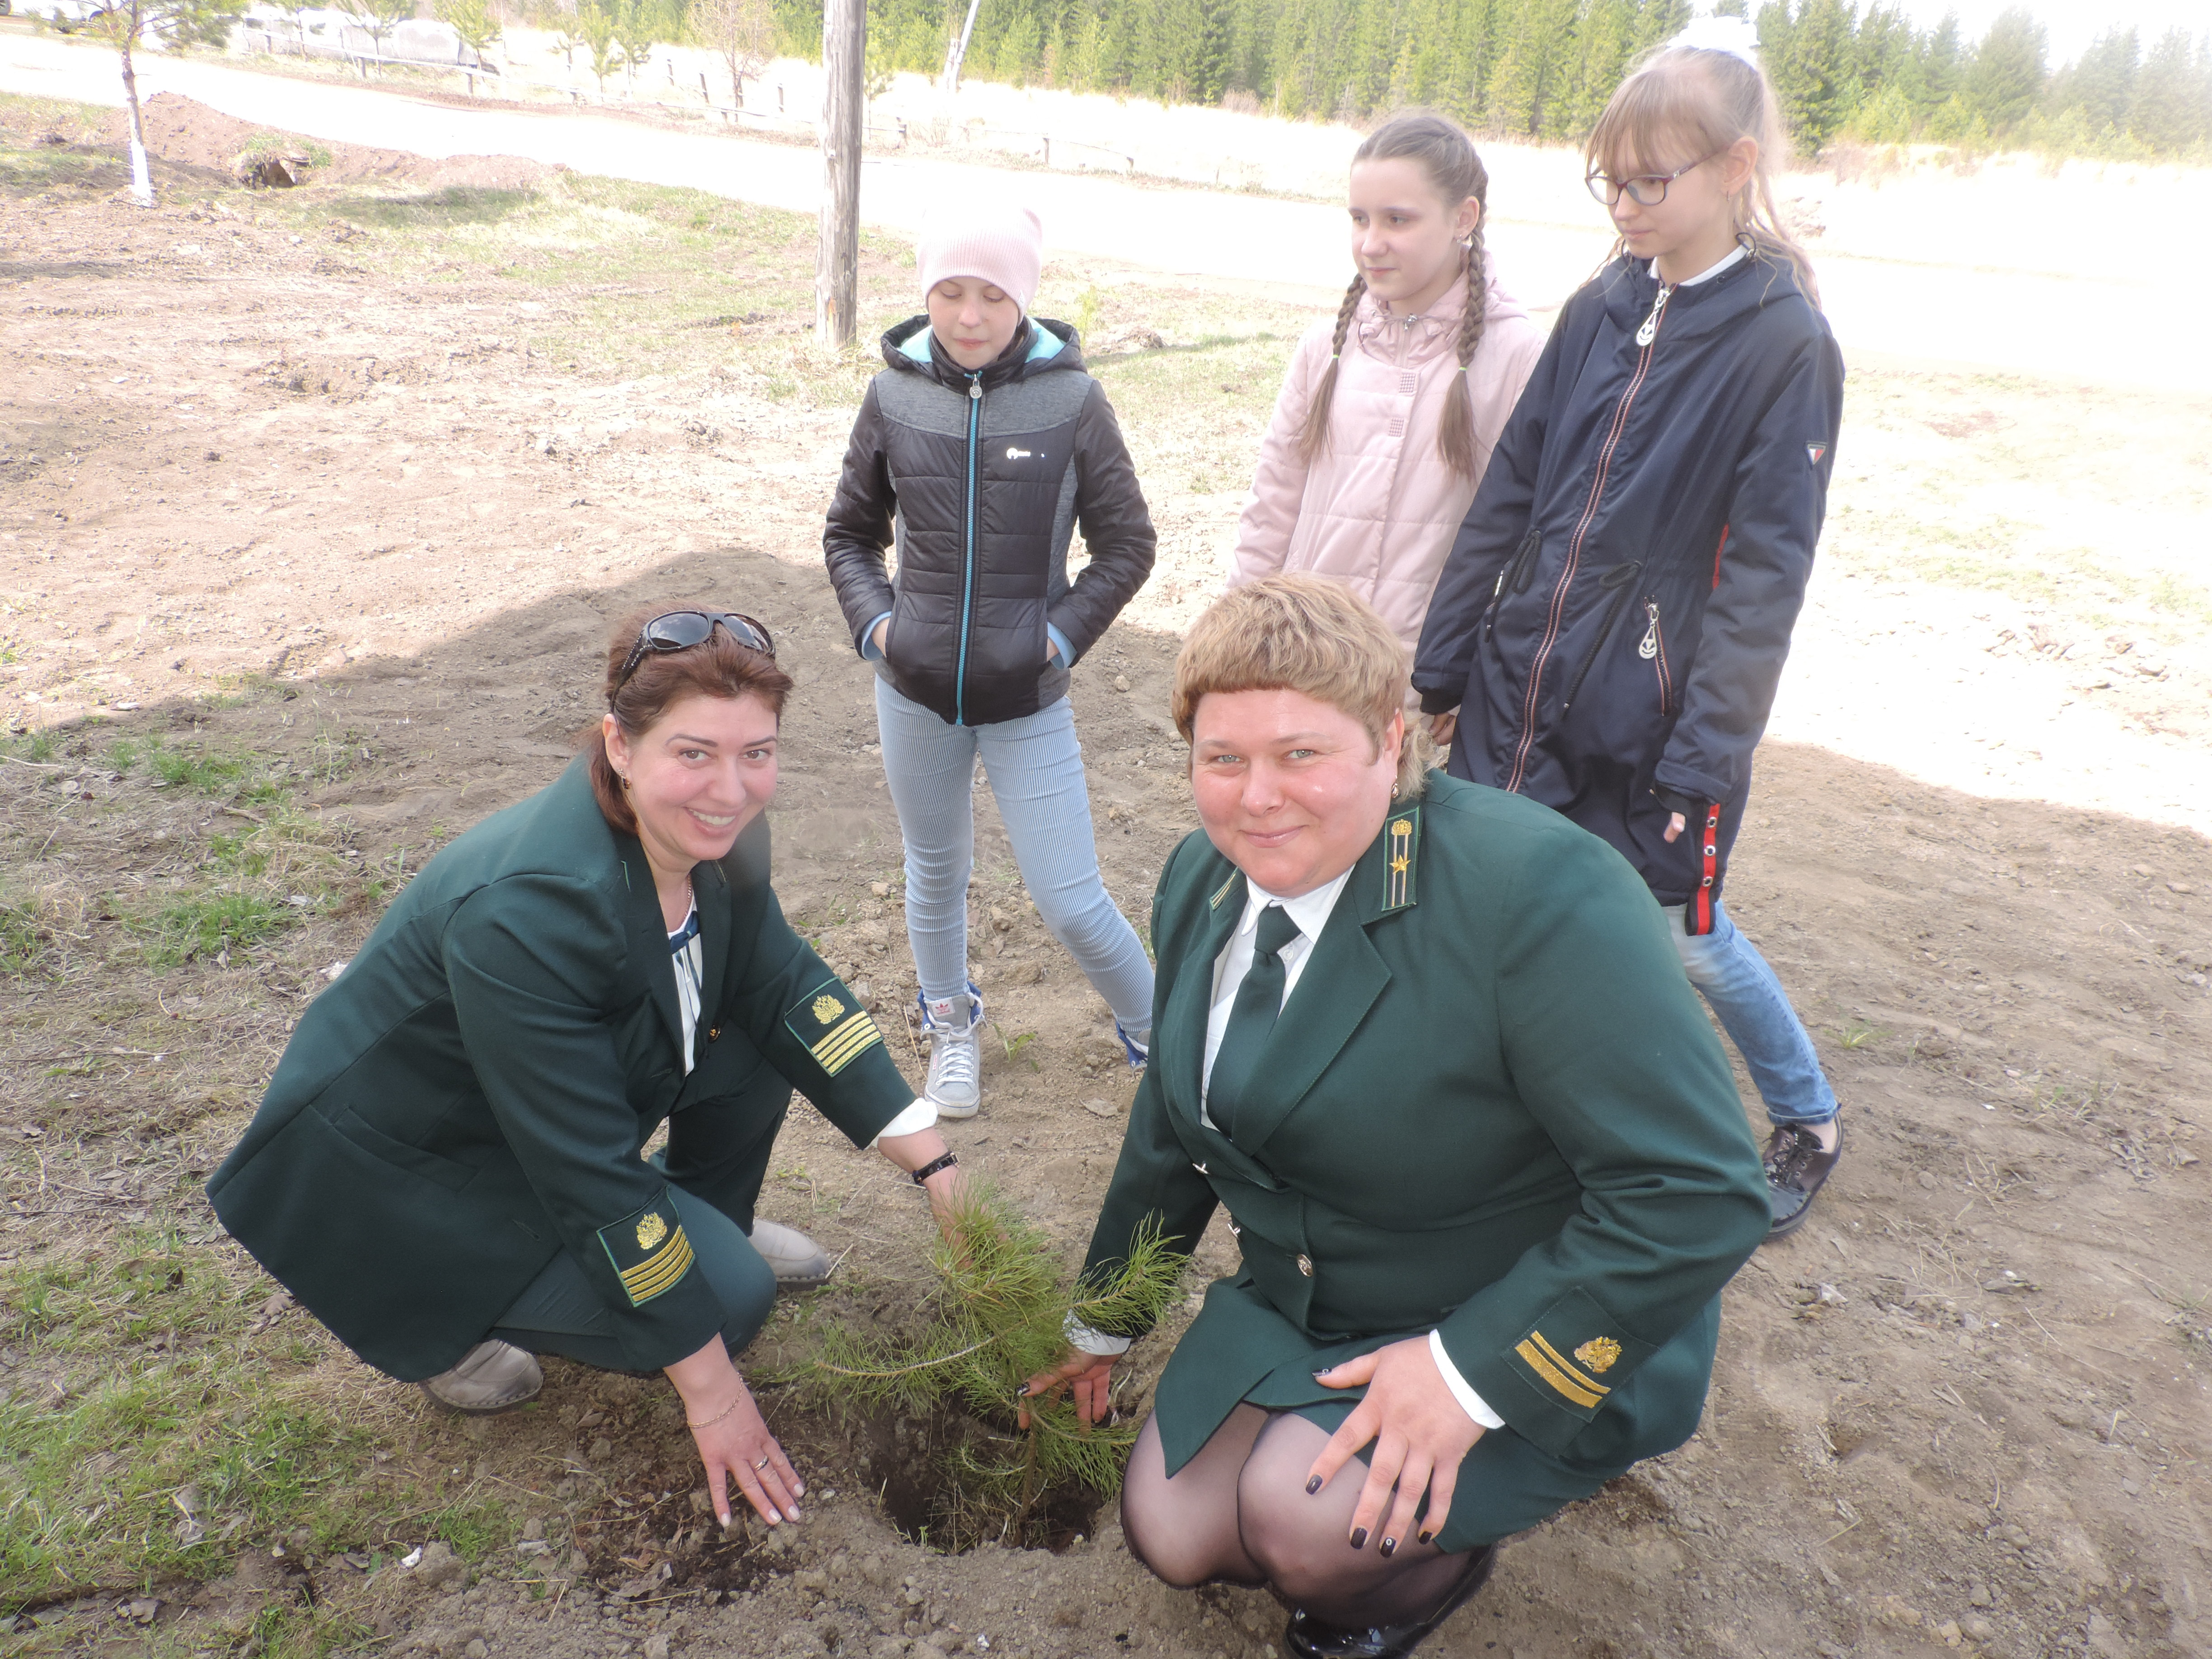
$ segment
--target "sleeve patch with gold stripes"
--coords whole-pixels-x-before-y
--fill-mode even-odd
[[[883,1042],[880,1030],[842,981],[832,977],[811,990],[783,1017],[786,1026],[828,1075],[835,1076],[861,1054]]]
[[[692,1265],[696,1256],[665,1188],[656,1200],[635,1213],[599,1230],[598,1237],[633,1307],[640,1306],[674,1287]]]
[[[1595,1408],[1611,1389],[1595,1380],[1583,1365],[1566,1357],[1538,1330],[1533,1330],[1513,1350],[1543,1383],[1562,1398],[1583,1408]],[[1613,1360],[1593,1343],[1584,1343],[1577,1353],[1595,1349],[1588,1363],[1591,1370],[1609,1369]],[[1607,1341],[1607,1346],[1617,1356],[1618,1346]],[[1604,1365],[1594,1364],[1596,1358],[1606,1358]]]

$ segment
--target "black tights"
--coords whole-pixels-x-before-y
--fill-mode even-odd
[[[1356,1456],[1316,1496],[1304,1493],[1311,1466],[1331,1437],[1303,1417],[1240,1404],[1190,1462],[1169,1478],[1156,1419],[1148,1419],[1132,1453],[1122,1497],[1123,1532],[1134,1555],[1164,1582],[1185,1589],[1216,1581],[1270,1588],[1284,1601],[1328,1623],[1353,1628],[1409,1622],[1425,1617],[1442,1601],[1466,1560],[1407,1537],[1388,1559],[1379,1555],[1374,1538],[1356,1552],[1349,1545],[1352,1519],[1369,1467]]]

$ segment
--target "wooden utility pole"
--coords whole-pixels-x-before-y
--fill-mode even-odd
[[[865,0],[825,0],[823,39],[824,107],[821,135],[823,174],[818,234],[816,292],[817,339],[829,349],[840,350],[854,342],[857,324],[857,264],[860,176],[863,136],[866,12]]]

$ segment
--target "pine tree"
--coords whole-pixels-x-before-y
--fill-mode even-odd
[[[1977,48],[1960,90],[1966,106],[1994,134],[2015,129],[2039,102],[2045,80],[2045,32],[2024,7],[2013,7],[2000,14]]]
[[[2146,58],[2138,75],[2126,119],[2130,134],[2154,150],[2169,154],[2182,152],[2204,140],[2212,130],[2212,109],[2208,109],[2203,60],[2193,52],[2188,34],[2177,27],[2164,33]]]
[[[2131,29],[2103,31],[2075,64],[2052,78],[2046,102],[2054,112],[2080,110],[2092,132],[2119,128],[2128,121],[2142,55],[2136,30]]]
[[[1857,107],[1860,93],[1852,17],[1841,0],[1804,0],[1778,51],[1763,52],[1785,124],[1802,153],[1813,155],[1846,124]]]

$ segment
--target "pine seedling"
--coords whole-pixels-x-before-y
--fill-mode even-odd
[[[1106,1330],[1142,1328],[1154,1322],[1176,1293],[1186,1261],[1167,1248],[1156,1225],[1141,1231],[1127,1260],[1103,1281],[1071,1281],[1050,1242],[997,1191],[979,1182],[954,1214],[951,1233],[932,1253],[939,1286],[921,1307],[921,1328],[902,1340],[872,1339],[833,1328],[799,1379],[816,1395],[835,1403],[921,1418],[953,1409],[969,1420],[944,1462],[960,1512],[956,1530],[1024,1541],[1033,1517],[1052,1490],[1079,1485],[1103,1496],[1115,1492],[1139,1426],[1134,1421],[1084,1425],[1067,1399],[1031,1400],[1023,1395],[1028,1379],[1058,1364],[1066,1352],[1069,1321]]]

